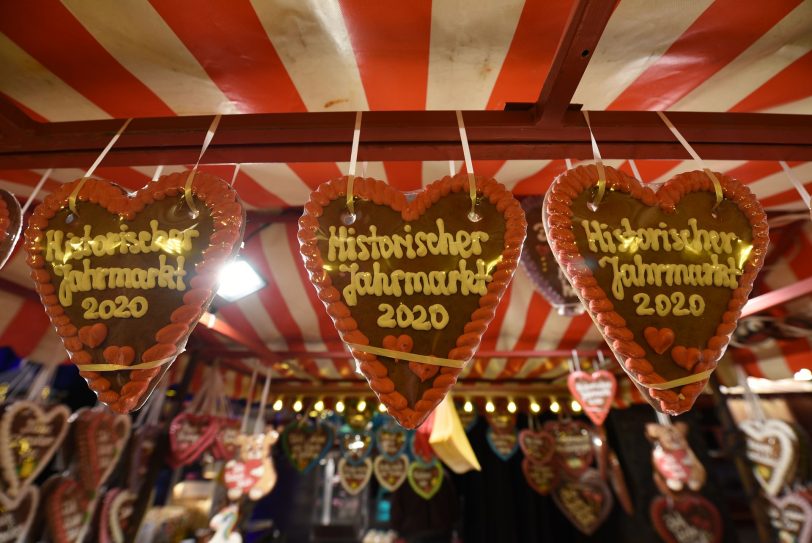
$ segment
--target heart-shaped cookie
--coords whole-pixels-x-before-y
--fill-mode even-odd
[[[100,543],[125,543],[125,534],[128,529],[137,496],[129,491],[122,489],[112,489],[105,494],[101,512],[99,516],[99,525],[98,534]]]
[[[577,479],[571,480],[564,479],[553,491],[552,497],[557,507],[579,531],[586,535],[592,535],[609,515],[613,505],[612,495],[604,480],[600,476],[597,470],[589,469]]]
[[[141,407],[177,355],[182,351],[188,337],[216,293],[220,266],[228,262],[240,247],[245,213],[234,190],[224,181],[204,173],[195,174],[189,195],[198,214],[191,209],[183,193],[189,174],[177,173],[162,177],[131,196],[118,186],[99,179],[79,180],[62,186],[36,207],[25,231],[25,244],[35,286],[51,320],[73,362],[79,366],[92,365],[80,372],[101,400],[118,413],[127,413]],[[99,364],[133,365],[134,369],[102,370]],[[78,189],[74,214],[69,207],[72,192]]]
[[[521,205],[525,213],[527,224],[527,233],[521,257],[521,262],[525,271],[532,281],[537,291],[562,315],[570,316],[580,314],[584,311],[579,298],[553,256],[544,228],[542,218],[543,197],[539,196],[521,198]]]
[[[652,464],[655,469],[655,483],[665,495],[683,491],[686,487],[693,491],[699,491],[705,483],[706,477],[706,470],[691,449],[686,439],[688,428],[686,424],[679,422],[672,425],[664,425],[652,423],[646,424],[645,432],[647,437],[654,445],[652,453]]]
[[[308,473],[324,457],[333,445],[334,436],[332,428],[328,425],[321,422],[310,425],[290,424],[282,434],[282,444],[284,453],[293,467],[301,473]]]
[[[524,429],[518,434],[519,444],[525,457],[538,464],[547,463],[552,459],[556,445],[554,437],[549,433],[543,430],[537,431],[533,431],[529,429]]]
[[[97,409],[82,409],[73,415],[73,442],[78,454],[75,460],[75,467],[78,474],[78,481],[86,492],[94,495],[105,482],[115,468],[124,450],[130,435],[131,421],[130,417],[126,415],[119,415]]]
[[[145,424],[134,430],[129,449],[129,460],[126,471],[129,488],[134,492],[138,492],[144,481],[159,437],[164,431],[160,425],[155,425]]]
[[[769,513],[771,524],[776,531],[780,542],[805,542],[812,541],[812,498],[806,497],[799,492],[794,492],[778,498],[772,498]]]
[[[4,189],[0,189],[0,270],[4,266],[9,257],[12,253],[21,229],[22,220],[21,213],[21,209],[17,200],[13,195]]]
[[[0,419],[0,465],[3,483],[0,487],[0,505],[11,509],[23,495],[24,489],[31,484],[48,464],[65,439],[69,426],[70,411],[63,405],[44,407],[32,401],[18,400],[3,407]]]
[[[556,179],[545,198],[545,226],[554,254],[623,368],[657,410],[675,415],[689,410],[727,346],[765,256],[768,242],[767,217],[750,189],[729,177],[716,173],[724,198],[717,204],[716,191],[708,173],[700,171],[679,174],[655,191],[622,172],[605,167],[606,191],[595,208],[599,172],[594,165],[571,169]],[[685,349],[675,358],[658,338],[653,347],[644,335],[648,327],[673,331],[673,343]]]
[[[518,431],[514,428],[510,430],[502,431],[496,430],[493,426],[489,426],[486,432],[486,439],[491,449],[501,460],[506,461],[513,457],[519,447]]]
[[[439,461],[436,460],[430,464],[424,464],[417,462],[413,462],[409,465],[407,477],[411,488],[421,497],[426,500],[430,500],[441,488],[443,481],[443,468]]]
[[[686,495],[674,498],[670,500],[663,496],[657,496],[652,502],[650,508],[650,517],[659,536],[667,543],[718,543],[722,540],[723,526],[720,513],[713,503],[699,495]]]
[[[407,444],[407,435],[405,430],[393,423],[391,424],[385,424],[380,427],[376,433],[376,446],[379,453],[391,460],[397,458],[405,451]]]
[[[746,438],[747,456],[753,466],[753,473],[758,483],[767,494],[775,497],[787,483],[792,479],[798,457],[796,444],[797,438],[791,426],[783,421],[775,419],[769,419],[764,421],[754,420],[746,420],[739,425]]]
[[[368,458],[364,458],[361,462],[356,464],[348,462],[345,457],[339,460],[338,469],[339,481],[344,490],[351,495],[356,495],[362,492],[371,478],[373,469],[372,460]]]
[[[169,428],[170,446],[170,453],[169,463],[175,467],[189,464],[193,462],[207,449],[214,443],[219,430],[219,419],[211,415],[200,415],[189,412],[185,412],[176,416],[172,421]]]
[[[350,464],[357,464],[361,462],[371,454],[373,445],[373,436],[371,432],[367,431],[357,431],[352,430],[340,433],[339,438],[339,445],[343,456]]]
[[[45,494],[44,503],[45,520],[50,540],[56,543],[77,543],[81,542],[92,516],[89,512],[91,501],[88,495],[75,480],[65,477],[54,477],[48,480],[47,487],[43,490]]]
[[[594,450],[590,432],[586,425],[579,421],[560,422],[554,421],[548,421],[543,428],[554,436],[556,444],[555,457],[557,462],[570,477],[577,478],[587,470],[594,460]]]
[[[29,486],[20,492],[16,504],[12,507],[0,507],[0,541],[23,543],[26,541],[33,522],[36,516],[39,500],[40,492],[38,488],[34,486]]]
[[[228,418],[224,417],[220,417],[218,423],[218,430],[211,448],[211,452],[215,459],[222,460],[229,460],[234,458],[238,455],[240,448],[240,440],[241,420]]]
[[[522,470],[525,478],[529,486],[539,494],[545,496],[549,494],[558,482],[558,472],[555,465],[550,462],[537,462],[526,456],[522,461]]]
[[[389,492],[393,492],[399,488],[407,478],[407,474],[409,467],[409,461],[406,455],[402,454],[392,459],[382,455],[375,458],[374,465],[374,473],[377,480],[380,485]]]
[[[245,462],[239,459],[233,459],[226,462],[223,475],[228,497],[231,501],[236,501],[242,496],[248,494],[251,489],[255,486],[263,474],[264,467],[261,461],[251,461]]]
[[[615,397],[617,382],[615,376],[607,370],[599,370],[592,373],[581,371],[574,371],[569,374],[567,382],[569,390],[581,405],[584,412],[596,426],[602,425],[608,415]]]
[[[462,174],[436,181],[411,200],[380,180],[355,178],[353,191],[355,215],[350,215],[346,203],[347,177],[326,182],[312,193],[299,222],[299,238],[306,269],[342,338],[350,347],[370,385],[391,414],[403,427],[417,428],[454,385],[464,362],[472,358],[518,263],[526,227],[521,207],[506,188],[492,179],[476,179],[476,220],[472,221],[468,177]],[[414,341],[411,354],[427,358],[405,362],[399,351],[383,347],[384,338],[406,334]],[[440,369],[418,370],[411,362]],[[425,363],[433,357],[438,364]]]

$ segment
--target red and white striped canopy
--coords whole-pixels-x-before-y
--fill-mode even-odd
[[[573,4],[567,0],[435,0],[365,2],[358,0],[169,0],[100,2],[33,0],[0,4],[0,92],[38,122],[227,113],[382,110],[503,109],[508,102],[531,102],[537,99]],[[812,0],[745,3],[733,0],[666,2],[620,0],[573,98],[588,110],[672,110],[762,112],[812,114]],[[295,223],[275,223],[263,229],[246,244],[244,254],[269,284],[262,292],[219,309],[218,317],[276,351],[341,351],[343,347],[301,265]],[[482,350],[592,349],[602,341],[588,317],[560,317],[537,292],[520,269],[484,339]],[[262,210],[301,206],[317,184],[346,172],[347,163],[242,164],[234,185],[249,208]],[[44,362],[64,359],[63,350],[36,298],[0,291],[0,346],[10,346],[20,355]],[[746,182],[769,210],[799,210],[804,206],[778,163],[753,161],[711,161],[709,166]],[[474,161],[477,173],[494,176],[518,195],[543,194],[555,176],[565,170],[564,156],[559,160],[513,161]],[[786,378],[811,362],[808,340],[770,341],[759,349],[735,353],[752,374]],[[365,165],[366,175],[383,179],[401,190],[415,190],[448,173],[447,162],[373,162]],[[765,272],[764,288],[776,289],[812,275],[812,228],[807,224],[785,255]],[[566,370],[547,359],[477,359],[467,376],[488,379],[554,377]],[[101,167],[95,173],[135,190],[150,181],[156,167]],[[349,360],[312,359],[290,369],[331,379],[352,376]],[[697,167],[689,161],[638,161],[637,165],[644,182],[663,181],[675,173]],[[0,171],[0,185],[25,200],[43,171]],[[30,287],[23,255],[17,254],[0,274],[0,278]],[[38,198],[85,173],[78,169],[54,170]],[[790,163],[794,175],[812,190],[812,163]],[[230,180],[234,165],[203,166]],[[606,162],[631,173],[628,161]],[[184,165],[166,165],[164,172],[184,169]]]

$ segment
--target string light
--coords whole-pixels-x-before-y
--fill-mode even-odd
[[[324,401],[320,399],[314,403],[314,410],[318,412],[320,412],[324,410]]]
[[[357,410],[360,412],[362,412],[366,410],[367,405],[365,400],[364,399],[360,399],[357,405]]]
[[[572,400],[570,405],[573,412],[580,412],[582,409],[582,407],[578,401],[574,400]]]
[[[466,400],[464,404],[463,409],[466,413],[472,413],[473,411],[473,405],[471,401],[470,400]]]
[[[560,406],[558,402],[554,399],[553,400],[550,405],[550,411],[554,413],[558,413],[560,410]]]
[[[381,402],[378,406],[378,408],[379,412],[384,413],[387,411],[387,407],[382,403]]]
[[[301,411],[303,407],[303,402],[299,399],[297,399],[294,403],[292,409],[293,407],[293,411],[297,413]]]
[[[510,400],[507,406],[507,410],[512,414],[516,412],[517,408],[516,403],[512,400]]]
[[[492,413],[495,411],[495,407],[492,401],[490,400],[488,400],[485,407],[487,413]]]
[[[535,399],[532,399],[530,405],[530,409],[532,413],[536,414],[540,413],[541,409],[541,407]]]
[[[272,404],[272,409],[277,412],[282,410],[283,406],[283,399],[279,398]]]
[[[345,405],[343,401],[339,400],[338,402],[337,400],[335,407],[335,411],[338,413],[343,413],[345,409]]]

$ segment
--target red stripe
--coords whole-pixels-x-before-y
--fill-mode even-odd
[[[42,123],[49,122],[46,118],[34,111],[29,108],[20,102],[9,96],[4,93],[0,92],[3,97],[22,111],[32,119],[38,122]]]
[[[233,327],[239,330],[253,340],[262,344],[266,344],[266,341],[261,338],[253,324],[238,305],[239,304],[233,303],[218,308],[218,318],[222,318]]]
[[[224,3],[217,0],[150,0],[153,6],[200,63],[211,79],[241,112],[248,113],[306,111],[306,107],[251,4],[245,0]]]
[[[513,191],[514,195],[542,195],[546,193],[555,178],[566,170],[566,162],[563,160],[553,160],[546,166],[539,171],[519,182],[514,186]]]
[[[152,176],[148,176],[130,167],[100,167],[94,172],[94,177],[96,177],[108,180],[125,188],[130,191],[135,191],[140,189],[150,182]]]
[[[148,87],[129,72],[109,53],[96,40],[58,0],[31,0],[23,4],[3,3],[0,12],[0,30],[54,74],[111,116],[119,118],[157,116],[171,116],[175,113]]]
[[[746,184],[749,184],[774,174],[781,170],[780,163],[773,161],[749,161],[723,173]]]
[[[504,160],[474,160],[473,163],[474,173],[479,176],[493,178],[506,161]],[[460,171],[465,171],[464,163],[460,166]]]
[[[9,325],[0,337],[0,346],[9,347],[19,356],[23,357],[28,356],[35,350],[50,326],[49,320],[39,300],[26,299],[11,320]]]
[[[403,162],[384,162],[384,167],[389,184],[398,189],[405,192],[422,189],[422,162],[405,161]]]
[[[42,176],[42,174],[29,170],[0,170],[0,180],[6,181],[32,187],[32,188],[38,183]],[[43,185],[42,191],[51,192],[60,187],[63,184],[50,178]]]
[[[777,74],[730,109],[730,111],[760,111],[807,98],[812,94],[812,52],[811,50]]]
[[[288,163],[288,165],[310,188],[314,190],[321,184],[326,181],[340,177],[343,175],[335,163]],[[351,143],[348,139],[347,150],[347,158],[350,159]]]
[[[785,191],[767,197],[760,200],[762,206],[766,208],[788,204],[794,202],[802,202],[800,195],[794,187]],[[804,185],[808,193],[812,193],[812,182],[809,182]]]
[[[534,292],[529,303],[525,319],[524,325],[518,340],[514,346],[514,350],[531,350],[536,347],[541,330],[552,309],[549,303],[538,293]],[[523,368],[528,359],[524,358],[517,359],[509,359],[505,369],[499,376],[500,379],[511,377]],[[513,372],[515,366],[518,366],[514,374]]]
[[[428,76],[431,23],[431,0],[414,0],[410,2],[364,2],[341,0],[340,5],[351,41],[370,110],[425,110]]]
[[[739,0],[716,0],[669,48],[662,57],[647,69],[613,101],[607,109],[614,110],[666,110],[691,92],[743,52],[800,4],[800,0],[775,0],[756,9],[745,9]]]
[[[683,163],[683,161],[677,160],[639,160],[635,162],[639,170],[643,183],[649,183],[659,178],[678,166]]]
[[[240,170],[235,181],[235,187],[240,197],[248,204],[260,208],[270,208],[288,207],[288,204],[274,194],[268,191],[262,186],[252,177],[242,170]],[[204,171],[225,180],[230,183],[233,177],[234,170],[235,166],[230,164],[222,165],[204,165],[200,166],[200,171]]]
[[[574,349],[578,347],[583,340],[584,336],[594,323],[588,315],[582,314],[571,319],[566,330],[559,340],[557,349]]]
[[[481,350],[494,350],[502,329],[502,325],[504,321],[505,315],[510,302],[512,287],[512,282],[507,288],[504,295],[501,300],[496,309],[495,315],[484,335],[480,347]]]
[[[521,14],[511,43],[488,102],[487,109],[503,110],[507,102],[535,102],[538,97],[549,70],[572,6],[572,0],[552,2],[541,0],[527,0]]]

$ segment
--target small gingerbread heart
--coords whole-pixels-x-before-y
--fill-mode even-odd
[[[124,366],[128,366],[132,364],[135,358],[135,352],[133,348],[129,346],[110,346],[104,349],[103,354],[104,359],[109,363],[112,364]]]
[[[83,344],[91,348],[97,347],[103,343],[107,336],[108,329],[105,323],[96,323],[94,324],[81,327],[78,331],[78,337]]]
[[[414,344],[413,340],[409,335],[404,334],[397,336],[391,335],[384,337],[382,341],[384,348],[400,352],[411,352]]]
[[[673,347],[671,354],[672,358],[676,364],[688,371],[693,371],[693,369],[702,359],[702,354],[700,350],[696,348],[687,348],[681,345]]]
[[[662,328],[658,329],[654,327],[648,327],[644,329],[644,337],[648,343],[656,353],[661,355],[669,349],[675,340],[674,332],[669,328]]]

